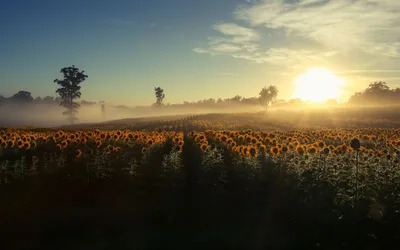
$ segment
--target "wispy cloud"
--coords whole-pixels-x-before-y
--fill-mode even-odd
[[[137,23],[136,22],[132,20],[122,19],[118,18],[114,18],[109,20],[112,21],[110,22],[117,24],[129,25],[133,25]]]
[[[255,41],[259,40],[259,36],[258,33],[253,30],[239,25],[234,23],[223,23],[221,24],[215,25],[213,28],[228,37],[227,39],[228,39],[235,43],[246,43]]]
[[[241,52],[249,53],[253,53],[257,51],[257,45],[255,42],[259,41],[260,37],[258,33],[253,30],[249,28],[244,27],[234,23],[219,23],[221,24],[214,25],[213,29],[218,32],[221,36],[216,36],[208,37],[208,41],[207,48],[198,48],[192,49],[198,53],[206,53],[214,55],[225,54],[234,54]]]
[[[400,75],[400,70],[396,70],[378,69],[371,70],[371,69],[369,70],[355,70],[339,71],[334,73],[339,74],[350,74],[367,73],[375,74],[378,73],[399,73]]]
[[[357,60],[368,57],[383,60],[390,60],[400,58],[400,0],[260,0],[251,1],[239,6],[233,14],[233,22],[220,23],[213,26],[214,30],[219,32],[219,36],[208,37],[208,42],[201,48],[195,48],[196,52],[217,55],[222,54],[263,63],[294,67],[307,63],[324,62],[346,55],[350,58],[354,54],[360,55]],[[304,44],[304,40],[316,45],[302,48],[299,44]],[[284,35],[278,36],[279,31]],[[240,21],[244,25],[237,25]]]

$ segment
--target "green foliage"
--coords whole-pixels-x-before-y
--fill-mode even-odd
[[[163,101],[165,97],[164,90],[160,87],[155,87],[154,89],[156,98],[156,102],[155,105],[157,106],[161,106],[163,103]]]
[[[271,103],[275,100],[278,94],[278,90],[276,86],[272,85],[267,88],[268,87],[265,87],[260,91],[259,96],[259,100],[261,105],[265,107],[266,111],[268,107],[270,103]]]
[[[84,74],[84,71],[80,71],[73,64],[72,67],[66,67],[61,69],[60,73],[64,74],[63,75],[63,79],[55,79],[53,82],[61,86],[55,92],[60,95],[61,101],[60,106],[66,107],[66,111],[62,113],[67,116],[69,121],[73,124],[77,120],[76,115],[79,109],[80,105],[74,101],[81,97],[81,91],[80,93],[81,85],[85,80],[89,76]]]

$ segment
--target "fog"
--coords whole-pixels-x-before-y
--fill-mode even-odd
[[[78,120],[75,124],[92,124],[106,122],[114,122],[123,119],[127,122],[134,122],[136,117],[140,120],[165,120],[178,119],[184,117],[203,114],[216,113],[255,113],[259,112],[261,118],[265,119],[265,116],[261,117],[264,110],[260,105],[237,104],[206,106],[208,105],[175,105],[156,107],[139,107],[131,108],[124,106],[105,106],[105,112],[102,112],[102,108],[100,104],[92,104],[88,105],[82,105],[77,116]],[[386,106],[377,106],[363,107],[345,104],[339,104],[334,106],[320,105],[300,105],[272,106],[268,108],[267,116],[269,121],[276,121],[299,122],[311,118],[315,122],[322,123],[326,123],[326,119],[351,119],[357,117],[360,119],[373,119],[396,120],[400,117],[400,109]],[[25,104],[7,103],[0,106],[0,126],[5,127],[58,127],[69,124],[67,117],[62,114],[65,109],[53,103],[33,103]]]
[[[141,107],[131,108],[123,106],[106,106],[103,114],[100,104],[94,104],[92,105],[82,105],[77,115],[78,121],[75,122],[84,124],[91,123],[98,123],[122,119],[151,117],[170,116],[180,115],[181,116],[189,116],[198,114],[213,113],[253,112],[262,110],[260,106],[239,105],[235,105],[223,107],[183,107],[183,105],[178,106],[158,107]],[[5,104],[0,107],[0,126],[7,127],[19,127],[23,126],[44,127],[56,127],[64,125],[68,125],[67,117],[62,114],[66,109],[55,104],[40,104]]]

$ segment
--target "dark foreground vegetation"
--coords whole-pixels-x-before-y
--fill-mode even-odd
[[[9,129],[1,131],[0,213],[1,241],[2,249],[398,249],[400,238],[400,201],[399,130],[387,129],[323,130],[274,132],[233,131],[177,132],[146,132],[114,131],[34,132],[22,130],[14,131]]]

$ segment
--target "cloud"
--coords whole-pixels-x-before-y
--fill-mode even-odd
[[[233,15],[233,21],[217,24],[211,27],[215,31],[219,32],[219,36],[208,37],[208,42],[198,51],[215,55],[223,54],[238,58],[264,63],[293,67],[299,66],[307,62],[327,62],[333,58],[345,57],[356,60],[356,56],[360,63],[367,58],[380,62],[400,58],[400,0],[259,0],[257,1],[250,1],[237,7]],[[300,46],[308,43],[312,46]],[[371,63],[371,67],[377,66]]]
[[[229,52],[231,53],[240,51],[243,49],[238,46],[230,44],[219,44],[211,48],[213,52],[229,53]]]
[[[369,73],[373,74],[378,73],[396,73],[400,74],[400,70],[394,70],[380,69],[376,69],[374,70],[357,70],[339,71],[334,73],[339,74],[352,74],[365,73]]]
[[[207,48],[196,48],[192,50],[198,53],[215,55],[228,54],[232,54],[237,56],[237,52],[253,53],[258,50],[258,46],[253,42],[257,42],[260,38],[259,34],[253,30],[249,28],[244,27],[234,23],[219,23],[221,24],[214,25],[213,29],[218,32],[221,36],[214,36],[208,37],[208,41]]]
[[[136,22],[132,20],[121,19],[119,18],[113,18],[115,19],[110,19],[111,22],[117,24],[129,25],[133,25],[137,23]]]
[[[259,40],[259,36],[254,30],[247,28],[241,26],[234,23],[223,23],[221,24],[215,25],[213,28],[223,34],[227,36],[231,39],[232,42],[239,43],[246,43]]]
[[[262,26],[266,28],[290,30],[294,34],[298,36],[314,40],[330,48],[345,50],[360,49],[373,54],[384,53],[385,56],[399,56],[399,37],[400,26],[395,25],[400,22],[400,1],[396,0],[363,1],[359,0],[336,0],[334,1],[324,0],[273,1],[267,0],[260,4],[249,7],[240,7],[234,14],[237,19],[245,21],[254,26]]]

